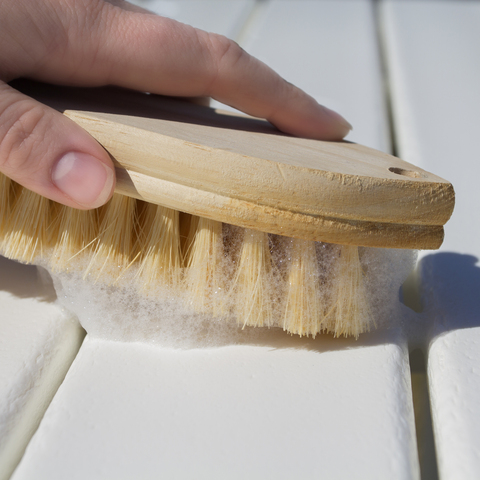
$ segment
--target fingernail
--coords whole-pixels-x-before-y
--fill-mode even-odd
[[[69,152],[60,158],[55,165],[52,171],[52,181],[64,194],[77,203],[82,206],[90,208],[98,207],[104,204],[109,197],[113,187],[114,181],[114,174],[113,170],[96,158],[90,155],[79,152]]]
[[[345,129],[349,129],[346,133],[351,130],[353,129],[352,125],[339,114],[336,112],[326,107],[323,107],[326,113],[333,119],[338,123],[342,125]]]

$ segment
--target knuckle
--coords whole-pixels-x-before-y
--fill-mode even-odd
[[[223,36],[219,35],[214,35],[212,39],[212,46],[215,60],[218,68],[229,68],[235,65],[238,61],[246,52],[234,41]]]
[[[212,91],[216,86],[219,79],[221,79],[225,72],[232,71],[240,60],[246,55],[246,52],[234,41],[224,36],[215,34],[209,34],[208,40],[209,42],[209,50],[213,67],[211,70],[212,74],[211,77],[209,90]]]
[[[32,171],[38,164],[40,159],[35,157],[41,153],[38,147],[45,135],[45,115],[42,106],[28,100],[17,100],[12,102],[0,112],[0,163],[5,171],[14,173]]]

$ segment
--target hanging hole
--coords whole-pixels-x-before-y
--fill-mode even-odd
[[[408,170],[396,167],[390,167],[389,170],[391,172],[399,175],[406,176],[412,178],[421,178],[422,176],[420,173],[412,170]]]

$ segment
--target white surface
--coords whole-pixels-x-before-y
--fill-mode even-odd
[[[272,332],[270,344],[261,346],[239,345],[215,349],[165,350],[138,344],[123,344],[87,338],[12,480],[34,479],[157,479],[260,479],[325,478],[412,479],[416,467],[415,444],[410,424],[409,372],[402,340],[394,333],[390,339],[376,335],[366,337],[366,343],[325,338],[319,341],[306,341]]]
[[[425,306],[432,319],[432,328],[427,336],[428,366],[429,385],[432,407],[432,414],[439,471],[442,480],[465,480],[479,477],[480,473],[480,297],[480,270],[478,266],[478,254],[474,256],[449,252],[426,256],[421,263],[422,278],[426,291],[424,297]]]
[[[480,253],[479,190],[480,166],[478,150],[478,129],[480,125],[480,1],[389,1],[384,4],[385,31],[388,41],[396,130],[399,134],[399,147],[403,158],[450,180],[456,189],[456,207],[451,221],[447,224],[445,242],[439,253],[425,253],[420,268],[424,294],[425,312],[431,319],[432,327],[425,339],[428,356],[428,371],[439,473],[442,480],[458,480],[480,478],[480,353],[480,270],[477,263]]]
[[[242,46],[249,52],[272,67],[282,76],[306,91],[321,103],[343,115],[354,127],[347,139],[388,152],[390,147],[388,135],[388,123],[385,112],[383,92],[373,11],[373,2],[366,0],[324,0],[320,1],[300,0],[273,0],[264,4],[252,21],[252,26],[242,37]]]
[[[59,308],[51,302],[51,290],[42,287],[41,283],[37,281],[37,272],[35,267],[28,267],[12,262],[0,257],[0,462],[0,479],[7,479],[20,459],[27,444],[38,425],[50,401],[62,380],[80,345],[83,334],[77,323],[63,314]]]
[[[435,428],[438,462],[441,479],[461,480],[478,478],[480,469],[480,421],[479,417],[480,395],[480,337],[478,327],[474,329],[467,329],[450,332],[435,338],[430,347],[428,360],[429,364],[428,370],[432,402],[433,420]]]
[[[416,479],[419,474],[416,452],[411,393],[406,341],[398,330],[363,336],[358,342],[322,337],[314,341],[290,337],[279,331],[270,330],[255,344],[234,345],[208,349],[166,349],[134,344],[119,344],[87,338],[80,352],[33,439],[13,479],[28,479],[181,478],[321,478]],[[251,51],[263,56],[288,79],[327,99],[358,126],[357,139],[374,146],[386,145],[377,51],[372,30],[371,4],[365,1],[335,2],[292,2],[262,3],[241,36]],[[207,10],[209,2],[201,2],[204,7],[203,15],[220,18]],[[283,55],[267,57],[279,50]]]
[[[480,208],[480,196],[478,190],[478,180],[480,176],[480,166],[478,150],[478,131],[480,123],[480,1],[404,1],[386,2],[384,10],[386,23],[385,29],[389,47],[388,54],[395,119],[395,130],[399,138],[400,156],[406,160],[446,178],[454,185],[456,192],[456,205],[454,214],[446,227],[446,235],[442,251],[454,251],[460,253],[480,253],[480,225],[475,216]]]

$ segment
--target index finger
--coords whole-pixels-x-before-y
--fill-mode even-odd
[[[331,140],[342,139],[352,127],[341,116],[318,104],[311,96],[287,82],[265,64],[250,55],[234,42],[222,36],[202,31],[167,18],[140,12],[127,10],[104,2],[99,16],[98,9],[87,9],[87,17],[84,22],[71,21],[67,31],[68,39],[63,48],[62,55],[51,55],[42,66],[42,70],[35,71],[35,77],[43,80],[82,85],[102,85],[109,84],[166,95],[189,96],[209,96],[254,116],[265,118],[285,132],[304,137]],[[89,35],[85,38],[86,24]]]

